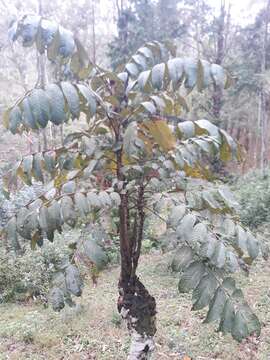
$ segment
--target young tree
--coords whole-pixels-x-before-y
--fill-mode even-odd
[[[127,323],[131,336],[129,359],[149,359],[154,349],[156,303],[137,275],[137,271],[142,245],[144,224],[147,214],[154,214],[167,223],[168,228],[163,245],[174,251],[172,267],[180,272],[179,289],[181,293],[192,291],[193,311],[209,306],[206,322],[219,321],[219,331],[228,332],[239,341],[253,333],[260,334],[260,325],[258,319],[246,302],[241,291],[230,274],[242,268],[246,271],[259,252],[259,244],[249,231],[243,228],[234,214],[235,203],[226,189],[215,182],[210,186],[209,181],[214,179],[209,163],[210,158],[217,157],[224,161],[239,157],[238,146],[228,134],[206,120],[186,121],[179,117],[182,108],[187,107],[182,92],[190,93],[195,87],[199,92],[209,86],[218,85],[226,88],[231,81],[228,73],[219,65],[188,58],[175,58],[168,48],[157,42],[148,43],[137,51],[121,73],[107,71],[91,63],[81,43],[68,31],[52,22],[37,16],[27,16],[14,25],[11,32],[13,39],[21,38],[24,46],[36,45],[38,51],[55,64],[59,73],[59,82],[30,90],[5,113],[5,125],[13,133],[21,133],[29,129],[36,131],[47,126],[50,122],[58,126],[65,124],[71,119],[79,123],[86,121],[87,127],[67,135],[61,147],[31,154],[21,160],[5,179],[7,191],[18,176],[29,186],[36,181],[47,183],[43,194],[23,208],[7,223],[6,234],[16,246],[19,235],[31,243],[31,247],[42,246],[44,238],[53,241],[55,231],[61,232],[64,224],[74,227],[80,217],[97,224],[105,212],[113,211],[118,220],[121,263],[120,268],[118,310]],[[59,310],[70,300],[70,293],[78,297],[82,291],[82,285],[73,255],[69,263],[63,265],[51,294],[53,307]],[[100,269],[107,259],[99,242],[93,236],[82,244],[73,244],[76,252],[82,245],[90,261]],[[169,209],[169,216],[166,220],[157,210],[165,202]]]

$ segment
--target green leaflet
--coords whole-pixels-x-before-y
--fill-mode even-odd
[[[206,242],[207,241],[208,231],[207,226],[203,223],[199,223],[195,225],[191,231],[191,232],[188,237],[190,244],[191,244],[194,246],[195,246],[201,243],[202,244]]]
[[[162,97],[153,95],[152,97],[151,95],[151,100],[153,100],[155,104],[155,105],[161,113],[162,112],[163,112],[166,106],[166,102],[165,101]]]
[[[249,232],[246,232],[247,236],[247,249],[249,256],[253,259],[257,258],[259,254],[259,243],[257,239]]]
[[[205,269],[204,265],[200,262],[199,261],[195,261],[188,266],[181,277],[178,285],[178,289],[180,293],[184,293],[194,289],[199,283],[201,279],[204,275],[205,273]]]
[[[141,70],[145,70],[147,67],[147,61],[145,57],[145,56],[142,55],[144,54],[136,54],[132,56],[132,60],[138,65],[140,66]]]
[[[234,308],[230,299],[227,299],[221,316],[221,319],[219,327],[219,331],[221,331],[225,333],[231,332],[233,324],[235,313]]]
[[[205,133],[207,133],[211,136],[215,137],[218,139],[220,139],[220,135],[218,127],[213,124],[209,121],[204,119],[199,120],[195,121],[196,130],[196,134],[201,135]]]
[[[45,89],[47,95],[49,99],[51,111],[51,115],[50,119],[55,125],[59,125],[63,123],[67,120],[67,115],[65,111],[65,100],[62,92],[58,85],[54,84],[48,84]]]
[[[167,66],[168,64],[168,68],[169,76],[172,81],[173,87],[175,91],[181,84],[181,81],[183,77],[184,69],[184,64],[183,59],[177,58],[176,58],[168,61]]]
[[[75,226],[77,221],[77,217],[72,199],[68,196],[63,196],[63,197],[61,200],[61,209],[62,215],[64,222],[68,224],[69,226],[73,227]]]
[[[72,180],[70,181],[69,181],[64,184],[63,183],[62,189],[62,193],[71,194],[71,193],[75,193],[76,187],[76,182]]]
[[[89,76],[93,66],[90,61],[90,60],[86,51],[79,40],[76,37],[74,40],[76,45],[77,51],[72,55],[70,65],[71,70],[76,74],[79,79],[85,79]]]
[[[54,151],[44,152],[44,166],[47,171],[52,174],[53,173],[55,172],[56,160],[56,155]]]
[[[50,110],[49,98],[47,96],[47,92],[41,89],[34,89],[30,94],[28,97],[28,100],[30,108],[36,123],[42,128],[46,127],[48,122],[51,117]]]
[[[106,191],[101,191],[98,195],[101,206],[102,207],[111,207],[112,205],[112,201],[109,195]]]
[[[194,290],[192,296],[193,301],[193,305],[192,310],[199,310],[207,306],[213,297],[216,289],[218,285],[217,281],[214,276],[210,273],[208,274],[206,273],[201,279],[198,285]]]
[[[33,217],[33,224],[31,224],[31,222],[32,220],[30,211],[26,208],[21,208],[18,212],[16,218],[16,225],[17,231],[22,237],[26,239],[31,240],[32,236],[32,230],[35,225],[37,225],[37,223]]]
[[[139,72],[139,68],[136,64],[132,63],[127,63],[129,64],[126,64],[125,68],[129,74],[130,76],[135,77],[137,76]]]
[[[61,214],[61,208],[59,202],[58,202],[55,200],[49,205],[48,210],[48,216],[52,225],[52,228],[58,230],[59,234],[60,233],[62,232],[62,228],[63,222]]]
[[[44,161],[41,153],[37,153],[33,155],[32,172],[34,178],[38,181],[44,182],[44,179],[42,171]]]
[[[156,113],[156,108],[154,104],[148,101],[145,101],[141,103],[141,105],[142,109],[146,110],[148,113],[152,114],[152,115]]]
[[[239,307],[236,312],[232,326],[232,336],[238,341],[240,341],[250,335],[255,333],[258,337],[260,335],[260,331],[261,329],[259,321],[257,317],[251,310],[249,306],[245,303],[244,303],[239,306]]]
[[[149,49],[151,48],[146,47],[143,47],[139,48],[137,52],[140,54],[145,55],[143,56],[147,59],[153,60],[151,61],[155,60],[153,58],[153,54],[151,50]]]
[[[14,106],[11,110],[7,112],[5,116],[8,118],[7,128],[14,134],[16,133],[18,128],[21,123],[22,119],[22,115],[19,107],[18,106]]]
[[[170,225],[175,228],[177,227],[177,226],[184,216],[186,212],[186,208],[185,205],[180,205],[173,207],[170,214],[169,221]]]
[[[175,251],[170,265],[171,265],[172,270],[176,272],[179,272],[189,265],[193,259],[194,255],[190,247],[186,246],[183,246],[181,247]]]
[[[211,263],[215,265],[218,268],[224,268],[226,260],[226,249],[224,244],[220,241],[221,242],[217,242],[217,243],[215,246],[214,252],[212,256],[211,257]]]
[[[104,250],[98,243],[98,239],[97,239],[93,236],[88,238],[81,240],[78,246],[78,251],[82,254],[86,256],[97,268],[99,270],[103,269],[108,262],[108,258]]]
[[[24,98],[21,103],[20,106],[22,110],[22,123],[27,127],[31,129],[38,129],[39,127],[39,126],[35,118],[30,106],[29,100],[28,98]]]
[[[67,82],[61,82],[61,87],[66,100],[70,111],[72,116],[72,118],[79,118],[80,112],[80,101],[78,93],[73,85]]]
[[[240,255],[248,254],[247,253],[247,235],[245,230],[239,225],[237,225],[236,228],[236,234],[235,241],[234,243],[236,247],[240,253]]]
[[[213,234],[208,234],[207,241],[204,243],[202,245],[200,249],[200,255],[203,257],[210,259],[212,259],[213,256],[215,252],[215,250],[218,245],[218,243],[216,239]]]
[[[239,265],[237,256],[231,251],[227,251],[226,254],[226,261],[225,266],[226,270],[227,270],[232,273],[237,272],[239,269]]]
[[[185,121],[181,123],[178,123],[177,127],[178,133],[179,138],[183,139],[187,139],[193,137],[195,134],[195,125],[193,121]]]
[[[152,71],[149,70],[141,72],[137,80],[138,86],[141,91],[146,92],[150,92],[152,88],[150,81],[150,78],[151,72]]]
[[[189,214],[185,215],[176,229],[177,236],[183,241],[187,241],[190,239],[190,235],[192,231],[196,221],[196,217],[192,214]]]
[[[76,296],[80,296],[82,292],[82,282],[78,268],[74,265],[71,264],[67,266],[65,270],[65,275],[66,287],[69,292]]]
[[[220,319],[223,311],[226,300],[226,296],[225,292],[222,287],[219,287],[216,291],[214,296],[211,301],[209,305],[209,309],[206,317],[204,321],[206,323],[207,323],[218,320]]]
[[[189,58],[184,58],[184,65],[185,81],[184,83],[186,88],[193,89],[197,82],[198,62],[195,59]]]
[[[89,203],[90,207],[96,208],[100,208],[101,206],[101,202],[98,196],[95,192],[88,192],[87,195],[87,199]]]
[[[53,35],[52,42],[51,40],[47,47],[47,56],[49,60],[54,61],[56,60],[59,54],[60,42],[60,34],[58,26],[57,25],[57,29]]]
[[[42,206],[39,211],[39,225],[40,227],[46,234],[49,241],[53,241],[54,237],[54,232],[56,228],[55,225],[55,219],[51,217],[47,207],[46,206]]]
[[[33,162],[33,158],[32,155],[25,156],[22,162],[21,168],[24,174],[24,175],[27,179],[27,183],[31,185],[32,171]]]
[[[158,64],[153,67],[151,73],[151,78],[152,84],[154,88],[160,89],[162,88],[165,75],[165,71],[166,67],[164,63],[160,63],[162,64]]]
[[[222,161],[229,161],[233,158],[237,158],[239,161],[240,155],[237,144],[229,134],[222,129],[219,130],[222,138],[222,143],[220,151],[220,157]]]
[[[78,84],[76,85],[79,90],[80,93],[83,98],[84,108],[84,110],[89,118],[91,118],[96,112],[96,101],[93,95],[93,94],[88,87],[82,84]]]
[[[221,207],[219,203],[216,199],[213,192],[211,191],[203,191],[202,196],[202,198],[207,208],[208,206],[211,210],[219,212],[219,211]]]
[[[138,147],[136,145],[136,141],[138,138],[137,124],[134,122],[133,122],[129,124],[125,131],[123,139],[123,149],[125,153],[129,158],[136,155],[138,151]]]
[[[224,218],[223,225],[223,229],[226,235],[230,238],[234,237],[235,235],[235,233],[236,229],[235,224],[231,219],[227,218],[225,220]]]
[[[70,58],[72,54],[73,54],[75,49],[75,45],[74,38],[72,32],[66,29],[61,26],[59,26],[60,43],[59,44],[59,54],[62,58]],[[67,61],[66,59],[64,60]]]
[[[226,72],[223,67],[217,64],[211,64],[211,75],[213,78],[216,85],[221,87],[222,88],[226,88],[227,76]]]
[[[87,198],[84,194],[80,193],[76,193],[74,197],[75,204],[76,208],[79,212],[82,217],[84,217],[88,215],[90,211],[90,206],[87,200]]]
[[[64,308],[65,304],[64,298],[64,294],[63,290],[57,287],[55,287],[50,291],[49,300],[50,298],[50,302],[54,311],[60,311]]]

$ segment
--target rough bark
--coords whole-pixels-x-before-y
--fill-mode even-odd
[[[144,193],[143,178],[137,192],[136,210],[133,214],[132,227],[130,221],[130,216],[129,203],[130,199],[129,194],[126,188],[126,180],[122,171],[123,166],[122,161],[122,149],[116,152],[117,170],[117,175],[121,190],[120,193],[121,202],[119,208],[120,227],[119,231],[120,239],[121,269],[120,277],[118,286],[119,290],[118,306],[118,310],[122,317],[126,322],[131,338],[130,352],[128,360],[143,360],[150,359],[155,347],[154,342],[154,337],[156,330],[156,326],[155,322],[156,316],[156,303],[154,297],[150,295],[147,290],[136,275],[136,271],[140,255],[144,221]],[[116,143],[121,139],[121,127],[115,127],[116,131]]]
[[[156,303],[154,297],[150,295],[144,286],[136,276],[132,282],[119,284],[119,289],[118,310],[124,320],[126,321],[128,329],[130,333],[131,339],[130,351],[128,359],[131,360],[146,360],[150,358],[155,348],[154,337],[156,330]]]

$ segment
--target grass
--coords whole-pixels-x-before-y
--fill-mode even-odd
[[[81,360],[88,359],[107,360],[112,359],[119,360],[126,359],[129,345],[129,340],[127,332],[116,310],[118,267],[106,271],[100,276],[97,287],[93,287],[89,281],[85,287],[83,295],[75,308],[66,308],[60,313],[54,313],[51,309],[35,303],[21,304],[0,304],[0,360],[14,360],[29,359],[33,360],[50,359]],[[270,268],[269,264],[261,262],[256,265],[248,278],[239,279],[248,301],[259,317],[262,323],[262,333],[259,339],[250,338],[241,344],[235,343],[229,335],[224,336],[215,331],[215,325],[205,325],[201,323],[205,312],[191,312],[191,299],[177,294],[177,276],[169,273],[166,264],[166,256],[157,253],[150,255],[143,255],[139,271],[140,277],[157,300],[158,314],[156,342],[157,346],[154,360],[183,359],[208,360],[212,359],[227,360],[270,360],[270,292],[269,288]]]

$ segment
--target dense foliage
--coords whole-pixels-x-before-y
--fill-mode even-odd
[[[129,59],[144,42],[156,40],[162,42],[174,39],[180,36],[186,31],[186,27],[182,20],[177,15],[177,6],[178,0],[160,0],[156,2],[141,0],[132,0],[127,8],[123,5],[118,7],[118,17],[117,26],[118,34],[109,44],[109,50],[108,55],[110,59],[112,67],[115,69],[129,60]]]
[[[242,222],[247,226],[251,228],[257,228],[262,225],[269,223],[270,217],[270,195],[269,178],[269,174],[262,175],[261,171],[253,171],[238,179],[238,180],[234,186],[235,188],[237,198],[239,202],[240,208],[239,214]]]
[[[30,249],[26,249],[25,253],[21,256],[16,256],[6,253],[1,247],[0,254],[0,302],[21,301],[26,301],[29,299],[38,298],[42,303],[47,303],[47,298],[51,285],[54,274],[59,265],[68,255],[67,248],[65,255],[65,250],[63,244],[59,247],[59,243],[54,245],[48,244],[43,248],[35,252],[35,257]]]

